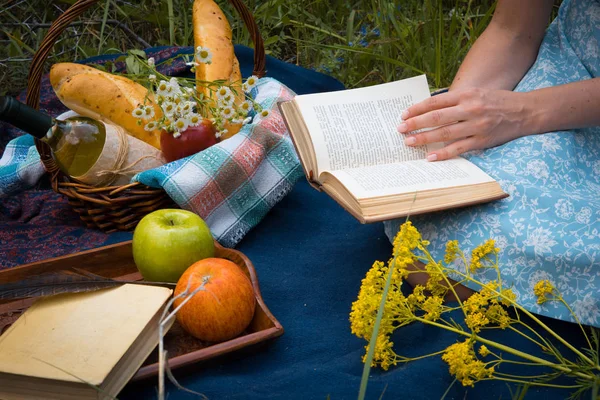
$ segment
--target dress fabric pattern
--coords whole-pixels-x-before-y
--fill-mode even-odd
[[[531,312],[567,321],[575,321],[563,304],[552,301],[538,305],[533,292],[534,284],[546,278],[557,288],[582,323],[600,327],[600,126],[523,137],[500,146],[482,151],[471,152],[463,155],[497,180],[511,197],[483,205],[412,217],[412,221],[430,243],[429,250],[436,259],[442,259],[447,240],[458,240],[467,258],[475,247],[492,238],[501,249],[499,262],[503,285],[512,287],[519,303]],[[564,0],[557,17],[547,30],[536,61],[514,90],[522,92],[600,77],[600,0]],[[384,222],[387,236],[392,240],[404,219]],[[495,271],[487,269],[476,273],[476,277],[485,281],[497,279]],[[464,270],[464,266],[455,264],[455,268]]]

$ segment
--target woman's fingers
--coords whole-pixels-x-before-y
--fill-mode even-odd
[[[467,130],[464,123],[459,123],[457,124],[453,124],[445,125],[433,130],[412,134],[405,137],[405,144],[409,146],[419,146],[432,143],[453,141],[468,136],[468,128]]]
[[[434,110],[418,116],[410,118],[399,125],[397,130],[401,133],[406,133],[425,128],[433,128],[442,125],[453,123],[459,121],[464,120],[466,116],[460,107],[456,106]]]
[[[427,155],[427,161],[440,161],[450,159],[454,157],[458,156],[468,151],[474,150],[478,149],[478,140],[474,137],[468,137],[468,138],[454,142],[443,148],[432,152]]]
[[[401,115],[403,120],[427,113],[431,111],[454,106],[458,104],[459,100],[459,95],[455,92],[447,92],[434,96],[433,96],[414,105],[405,110]]]

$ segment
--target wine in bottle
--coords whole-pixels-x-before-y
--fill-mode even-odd
[[[54,119],[46,114],[28,106],[11,97],[0,96],[0,120],[5,121],[41,140],[49,145],[52,151],[52,155],[58,166],[64,173],[74,177],[85,175],[97,161],[101,154],[106,140],[106,129],[103,123],[90,118],[78,116],[62,120]]]
[[[136,173],[163,165],[165,160],[160,150],[130,135],[122,127],[83,116],[77,116],[61,119],[55,119],[12,98],[0,96],[0,120],[8,122],[45,142],[50,146],[54,160],[63,172],[81,182],[94,186],[127,185]]]

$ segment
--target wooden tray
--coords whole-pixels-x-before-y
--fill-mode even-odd
[[[255,270],[250,260],[240,251],[224,248],[215,242],[215,257],[223,258],[233,261],[245,272],[252,282],[257,303],[254,317],[248,328],[239,336],[231,340],[215,344],[203,342],[184,332],[176,321],[165,337],[165,348],[168,352],[169,358],[168,363],[171,370],[238,350],[282,335],[285,330],[266,307],[260,293],[259,285]],[[104,277],[122,280],[142,280],[133,260],[131,241],[20,266],[0,271],[0,284],[16,281],[38,274],[72,268],[83,269]],[[16,301],[0,302],[0,334],[6,330],[36,299],[22,299]],[[158,374],[157,351],[155,350],[145,362],[132,379],[134,381],[154,376]]]

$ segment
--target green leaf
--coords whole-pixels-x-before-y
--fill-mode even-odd
[[[356,14],[356,10],[352,10],[346,24],[346,33],[347,43],[349,43],[352,41],[354,33],[354,19]]]
[[[126,65],[128,73],[136,75],[140,73],[140,67],[139,63],[135,57],[133,56],[127,56],[125,60]]]
[[[264,46],[266,47],[270,45],[279,41],[280,40],[280,36],[272,36],[264,40]]]
[[[127,51],[131,54],[136,55],[145,59],[146,59],[146,55],[145,51],[136,49],[134,49]]]

